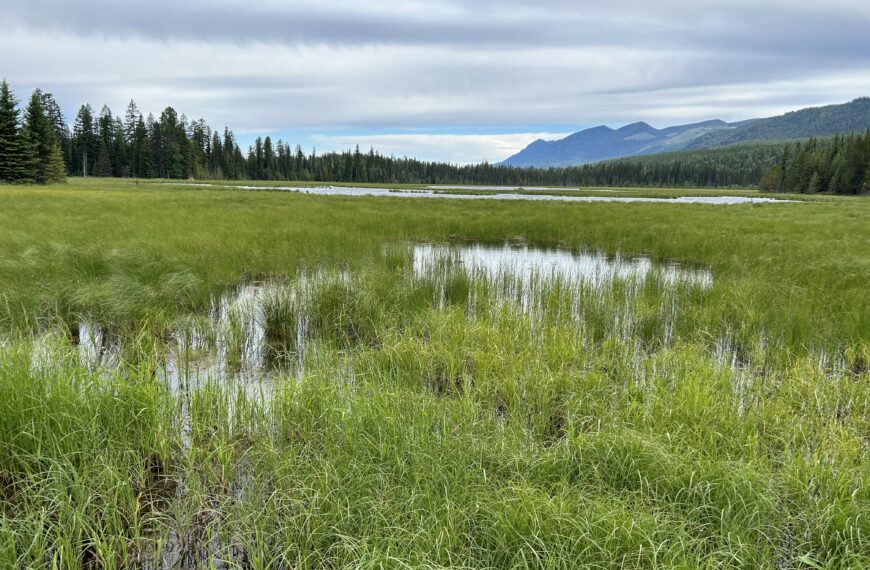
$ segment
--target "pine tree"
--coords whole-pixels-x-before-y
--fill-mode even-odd
[[[136,160],[135,165],[136,170],[135,176],[148,178],[156,176],[156,171],[153,159],[153,154],[150,136],[148,130],[141,114],[140,113],[138,120],[135,133],[135,139],[136,151],[135,156]]]
[[[809,180],[807,190],[808,193],[817,193],[821,192],[825,188],[822,184],[821,178],[818,172],[813,172],[813,173]]]
[[[110,177],[113,175],[112,170],[112,166],[110,158],[109,151],[105,142],[101,140],[99,146],[96,164],[95,164],[93,173],[95,176],[106,177]]]
[[[91,173],[93,164],[97,157],[98,146],[97,139],[95,132],[92,107],[88,104],[82,105],[77,115],[74,127],[73,143],[75,159],[72,166],[74,172],[80,172],[84,177]]]
[[[21,133],[21,154],[20,163],[22,175],[20,182],[29,183],[42,182],[38,177],[38,166],[37,143],[35,138],[29,130],[22,128]]]
[[[32,96],[25,112],[24,129],[25,136],[29,142],[31,156],[29,160],[33,179],[39,183],[44,183],[48,180],[46,173],[53,147],[58,142],[53,127],[46,115],[42,104],[43,100],[41,92],[37,89]]]
[[[98,131],[98,147],[97,164],[95,167],[95,174],[106,177],[118,174],[118,157],[116,153],[115,134],[117,126],[112,113],[109,107],[104,105],[101,110],[97,123]]]
[[[790,146],[786,145],[783,152],[779,170],[780,178],[778,185],[778,191],[782,192],[786,191],[786,184],[789,166],[790,166]]]
[[[66,182],[66,170],[59,144],[56,140],[52,145],[49,154],[49,158],[45,170],[45,181],[48,183],[62,183]]]
[[[47,119],[53,130],[66,166],[67,169],[69,164],[67,161],[71,151],[71,135],[59,105],[51,93],[47,92],[42,92],[42,105]]]
[[[781,189],[782,174],[781,169],[781,165],[777,165],[763,176],[759,183],[759,189],[763,192],[779,192]]]
[[[0,84],[0,182],[21,182],[27,179],[26,151],[26,142],[19,128],[19,112],[16,101],[6,81],[4,79]]]
[[[128,144],[132,145],[134,141],[137,125],[141,115],[134,100],[131,99],[129,103],[125,114],[124,131],[125,138]]]
[[[270,137],[267,135],[263,143],[263,156],[264,163],[262,175],[264,180],[272,180],[275,172],[275,157],[272,142]]]
[[[114,118],[112,126],[110,153],[112,160],[114,176],[130,177],[130,166],[129,147],[125,135],[125,127],[121,120],[120,116]]]

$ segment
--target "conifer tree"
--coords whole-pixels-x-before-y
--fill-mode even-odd
[[[52,94],[48,92],[41,92],[42,104],[46,117],[53,130],[67,169],[68,168],[71,149],[71,135],[59,105]]]
[[[27,146],[19,126],[19,112],[16,101],[6,81],[4,79],[0,84],[0,182],[20,182],[25,181],[28,175],[26,163]]]
[[[112,177],[112,167],[108,148],[104,141],[100,139],[97,160],[94,167],[94,176],[106,177]]]
[[[275,156],[272,142],[270,137],[266,135],[263,145],[263,169],[261,173],[262,179],[267,180],[272,180],[275,172]]]
[[[29,150],[28,165],[33,179],[38,183],[44,183],[48,180],[46,174],[53,147],[57,141],[54,129],[44,111],[42,93],[37,89],[33,94],[25,111],[24,126],[23,132],[29,143]]]
[[[73,163],[75,172],[80,172],[84,177],[91,173],[93,162],[97,159],[98,144],[94,126],[93,111],[92,107],[88,104],[82,105],[77,115],[74,127],[74,147],[75,159]]]
[[[48,183],[62,183],[66,182],[66,170],[59,144],[56,140],[51,147],[48,160],[45,171],[45,181]]]
[[[137,124],[141,116],[136,105],[135,101],[131,99],[129,103],[125,114],[124,131],[125,138],[128,144],[132,145],[134,141]]]
[[[818,172],[813,172],[808,184],[807,192],[812,193],[817,193],[821,192],[825,188],[822,184],[821,178]]]
[[[136,150],[135,159],[136,176],[148,178],[155,176],[155,170],[151,140],[145,123],[140,113],[138,120],[135,133],[135,140]]]
[[[777,192],[781,191],[782,171],[781,165],[777,165],[764,175],[759,182],[759,189],[763,192]]]

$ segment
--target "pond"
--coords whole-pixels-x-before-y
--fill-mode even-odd
[[[487,193],[472,193],[450,192],[432,187],[417,189],[396,189],[372,187],[332,186],[260,186],[238,185],[216,185],[204,183],[169,183],[175,185],[200,186],[210,186],[248,190],[261,190],[283,191],[323,196],[340,196],[361,197],[368,196],[402,198],[419,198],[465,200],[490,200],[592,203],[602,202],[728,205],[774,203],[788,203],[797,201],[762,197],[734,196],[686,196],[671,198],[612,196],[589,196],[521,193],[514,191],[490,192],[501,187],[473,187],[477,190],[487,190]],[[460,190],[471,190],[472,187],[459,187]],[[550,188],[539,188],[543,190],[557,190]],[[446,188],[457,189],[454,185]]]

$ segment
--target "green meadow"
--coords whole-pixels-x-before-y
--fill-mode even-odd
[[[115,180],[73,179],[59,186],[0,186],[0,568],[865,568],[870,564],[870,201],[860,197],[824,196],[793,203],[731,205],[488,201],[326,196]],[[642,257],[652,266],[646,274],[618,274],[600,284],[540,273],[469,271],[448,254],[420,270],[414,247],[421,244],[557,251],[615,262]],[[754,195],[750,190],[633,189],[633,196]],[[708,272],[712,280],[705,286],[668,274],[666,267]],[[605,196],[601,188],[571,191]]]

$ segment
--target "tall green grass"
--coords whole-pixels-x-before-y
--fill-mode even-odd
[[[0,345],[0,567],[113,568],[143,567],[320,568],[328,567],[591,568],[860,568],[870,566],[870,463],[866,458],[870,428],[870,352],[865,291],[868,255],[863,223],[865,203],[857,200],[742,207],[634,205],[489,204],[334,198],[72,181],[67,189],[0,188],[0,276],[4,333]],[[713,269],[713,287],[669,283],[661,276],[618,279],[601,288],[551,278],[469,273],[447,259],[425,274],[415,273],[406,240],[516,239],[700,263]],[[81,346],[82,321],[110,335],[102,361]],[[183,370],[223,352],[227,368],[205,366],[187,377]],[[261,334],[267,351],[249,350]]]

